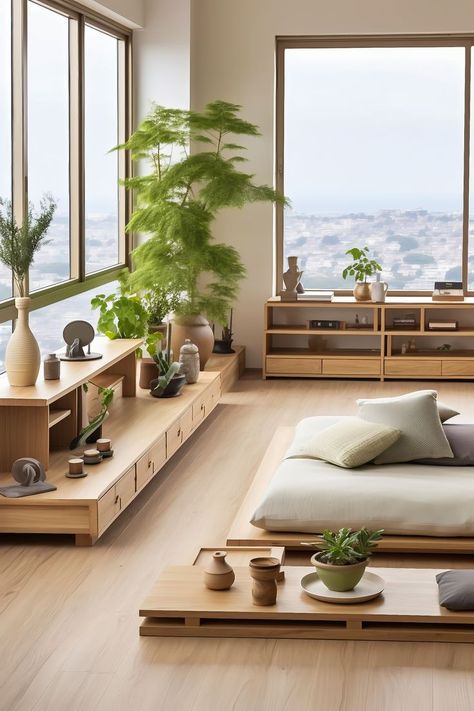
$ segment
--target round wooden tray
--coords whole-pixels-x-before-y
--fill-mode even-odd
[[[379,576],[370,572],[366,572],[363,576],[361,580],[353,590],[344,592],[330,591],[324,584],[319,577],[316,571],[302,577],[301,585],[305,593],[311,597],[318,600],[331,603],[352,604],[361,603],[375,598],[382,593],[384,586],[384,580]]]

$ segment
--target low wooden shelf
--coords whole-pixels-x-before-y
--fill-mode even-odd
[[[369,302],[356,302],[354,298],[337,297],[331,302],[304,300],[283,303],[278,296],[266,301],[264,316],[265,320],[263,377],[343,378],[406,379],[474,379],[474,298],[467,298],[462,302],[432,302],[430,298],[389,297],[382,305]],[[415,312],[416,328],[400,330],[393,327],[393,317]],[[305,327],[304,323],[313,319],[345,321],[345,327],[317,329]],[[455,320],[459,322],[459,329],[439,331],[428,329],[428,322],[434,318],[441,320]],[[415,341],[416,351],[401,355],[400,339]],[[435,350],[449,339],[456,339],[456,345],[449,351]],[[368,324],[353,327],[356,315],[367,318]]]
[[[202,571],[199,566],[177,566],[166,568],[143,603],[139,613],[144,619],[140,627],[141,636],[231,637],[374,640],[395,641],[474,642],[474,612],[453,612],[439,606],[435,569],[381,568],[371,569],[384,579],[385,587],[381,596],[369,602],[349,605],[326,603],[311,598],[302,591],[300,581],[313,568],[285,566],[285,579],[278,583],[277,605],[265,607],[253,606],[251,592],[252,582],[247,565],[234,567],[236,581],[229,591],[211,591],[204,586]]]
[[[221,371],[225,374],[227,390],[232,384],[231,374],[240,372],[234,365],[244,362],[245,351],[241,347],[230,357],[214,356],[212,363],[215,370],[202,372],[197,383],[185,386],[180,397],[161,399],[151,397],[148,391],[136,387],[135,345],[132,346],[135,397],[120,397],[114,400],[110,416],[104,425],[104,435],[112,439],[114,456],[96,465],[85,465],[88,477],[80,479],[65,478],[68,458],[75,454],[65,447],[51,452],[47,479],[58,487],[56,491],[15,499],[0,496],[0,533],[63,533],[75,535],[77,545],[91,545],[97,540],[215,408],[221,396]],[[0,475],[0,485],[4,486],[15,483],[8,472]],[[127,376],[111,379],[123,385]],[[48,408],[45,403],[35,409],[45,411],[48,417]],[[131,392],[131,384],[126,384],[125,391]],[[22,412],[32,409],[25,405]],[[126,350],[126,342],[122,342],[122,348]],[[50,429],[53,433],[60,424]]]

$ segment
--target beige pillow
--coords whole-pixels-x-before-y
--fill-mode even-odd
[[[360,466],[372,460],[386,449],[395,443],[400,436],[399,430],[390,426],[365,421],[357,417],[345,417],[339,422],[319,432],[306,442],[304,456],[321,459],[341,467],[350,468]]]
[[[359,417],[365,420],[391,426],[400,430],[401,435],[397,442],[376,457],[375,462],[377,464],[411,461],[415,459],[443,457],[453,458],[453,453],[442,427],[437,404],[437,391],[419,391],[392,398],[381,398],[369,400],[363,399],[356,400],[359,407]]]

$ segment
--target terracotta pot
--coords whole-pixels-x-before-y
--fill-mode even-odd
[[[250,560],[249,564],[250,574],[253,579],[252,596],[254,605],[263,606],[275,605],[277,596],[277,580],[279,576],[280,568],[280,562],[277,558],[269,557],[258,557]]]
[[[319,560],[320,552],[311,557],[311,562],[314,566],[321,580],[329,590],[341,592],[352,590],[358,584],[362,577],[368,564],[368,558],[352,565],[336,565],[324,563]]]
[[[158,372],[158,368],[155,362],[152,358],[148,358],[142,357],[139,362],[140,363],[139,380],[139,387],[143,389],[150,389],[152,380],[157,378]]]
[[[366,282],[356,282],[353,291],[354,296],[357,301],[370,301],[371,297],[370,284]]]
[[[225,559],[226,557],[226,552],[218,551],[213,554],[212,559],[204,570],[204,582],[207,588],[214,590],[226,590],[231,587],[235,579],[235,574],[232,568]]]
[[[37,379],[41,362],[39,346],[29,327],[28,318],[28,314],[31,302],[30,297],[19,297],[15,299],[15,303],[18,313],[15,329],[6,347],[5,362],[5,367],[10,385],[15,386],[30,386],[34,385]]]
[[[179,356],[180,350],[184,343],[187,338],[198,347],[200,359],[200,371],[204,370],[205,365],[211,355],[214,344],[214,335],[208,321],[201,315],[176,318],[172,324],[171,346],[175,360]]]

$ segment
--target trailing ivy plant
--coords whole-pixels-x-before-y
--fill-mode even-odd
[[[41,199],[39,212],[35,217],[33,204],[29,203],[27,212],[21,226],[19,226],[14,217],[12,202],[0,198],[0,261],[11,270],[17,291],[20,297],[28,296],[27,281],[27,275],[36,253],[42,246],[48,244],[46,236],[54,215],[57,206],[52,196],[46,195]]]
[[[346,254],[351,256],[354,261],[345,268],[342,273],[343,278],[345,279],[349,276],[353,276],[356,282],[366,282],[368,277],[373,276],[378,271],[382,271],[382,267],[377,261],[368,258],[369,248],[365,247],[359,248],[356,247],[346,251]]]
[[[257,201],[286,204],[285,198],[268,186],[255,184],[253,175],[239,169],[246,159],[243,154],[245,147],[236,142],[236,137],[258,137],[258,127],[240,118],[240,106],[222,101],[215,101],[208,104],[203,112],[185,111],[155,105],[127,142],[116,149],[130,149],[132,160],[148,167],[146,173],[126,179],[123,184],[135,194],[135,209],[127,227],[129,231],[145,233],[149,238],[133,251],[134,270],[130,276],[130,288],[136,292],[152,290],[157,283],[167,293],[180,295],[175,311],[178,316],[204,314],[210,319],[224,323],[237,294],[239,282],[245,276],[245,268],[235,247],[213,242],[212,225],[219,211],[225,208],[242,208],[245,204]]]

